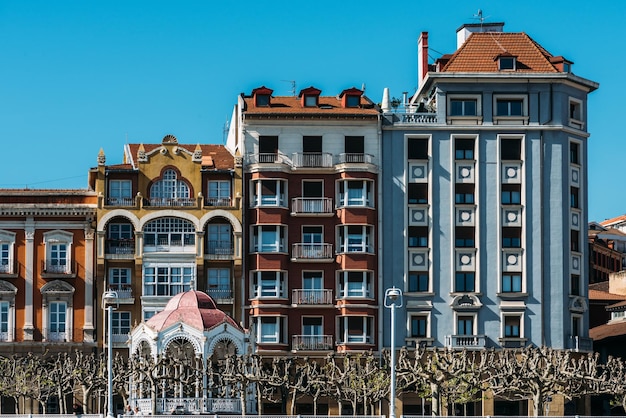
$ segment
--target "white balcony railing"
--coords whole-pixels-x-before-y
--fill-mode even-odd
[[[333,350],[333,335],[292,335],[292,349],[296,351],[304,350],[309,351],[320,351]]]
[[[150,206],[157,207],[191,207],[196,206],[196,198],[150,198],[149,201]]]
[[[469,349],[473,348],[477,349],[484,348],[486,344],[486,339],[484,335],[447,335],[446,338],[446,346],[450,348],[464,348]]]
[[[318,152],[320,153],[294,153],[292,157],[292,163],[293,167],[298,168],[328,168],[333,167],[333,155],[329,153]]]
[[[576,351],[589,352],[593,352],[593,341],[591,338],[578,336],[570,336],[570,348]]]
[[[352,163],[369,164],[373,164],[374,157],[372,155],[363,153],[340,153],[339,156],[339,163]]]
[[[292,199],[292,214],[330,214],[334,213],[334,210],[332,202],[332,198],[320,197],[298,197]]]
[[[106,204],[109,206],[121,206],[126,207],[135,206],[135,198],[131,197],[125,197],[123,198],[108,198]]]
[[[229,197],[207,197],[205,201],[205,205],[208,206],[227,207],[231,207],[231,198]]]
[[[320,243],[310,244],[312,243],[297,243],[292,245],[292,259],[298,259],[317,260],[332,259],[333,257],[333,248],[332,244]]]
[[[301,305],[332,305],[334,301],[333,298],[333,293],[332,289],[294,289],[292,292],[292,304]]]

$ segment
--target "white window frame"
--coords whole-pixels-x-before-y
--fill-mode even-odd
[[[361,207],[374,208],[374,196],[373,198],[374,181],[370,179],[349,179],[344,179],[337,181],[337,208],[348,207]],[[351,196],[351,191],[355,192],[360,191],[358,197],[356,194]],[[361,183],[361,187],[355,187],[360,183]]]
[[[133,226],[131,223],[110,223],[107,227],[107,231],[108,239],[117,240],[130,240],[134,239],[134,235]]]
[[[583,101],[572,97],[570,97],[568,107],[568,125],[577,129],[584,129]],[[577,109],[576,114],[572,115],[572,105]]]
[[[1,281],[0,284],[0,306],[0,341],[5,342],[12,342],[15,338],[15,300],[17,292],[17,288],[12,283],[5,281]]]
[[[72,274],[72,254],[73,234],[65,231],[56,230],[44,233],[44,242],[46,250],[45,268],[47,273],[54,274]]]
[[[123,287],[131,285],[131,268],[109,267],[108,272],[108,282],[110,287],[120,289]]]
[[[506,295],[514,295],[525,292],[525,280],[523,272],[502,272],[500,278],[500,293]],[[520,291],[515,290],[505,291],[504,287],[504,280],[505,276],[519,276],[520,284]],[[513,286],[510,288],[513,289]],[[513,282],[510,283],[513,284]]]
[[[524,312],[510,311],[512,312],[502,312],[501,315],[501,331],[500,331],[502,339],[520,339],[524,338]],[[519,335],[517,336],[512,335],[508,336],[506,334],[506,318],[513,317],[519,319]]]
[[[464,311],[462,312],[455,312],[455,320],[454,325],[455,335],[460,336],[477,336],[477,315],[478,314]],[[471,318],[472,324],[472,334],[460,334],[459,325],[459,321],[461,317],[467,317]]]
[[[0,230],[0,274],[12,274],[17,273],[14,271],[15,267],[14,259],[15,243],[15,238],[16,234],[10,231]]]
[[[51,301],[48,305],[48,320],[47,341],[68,341],[68,305],[66,301]]]
[[[408,318],[408,338],[414,339],[418,340],[431,338],[431,312],[427,311],[417,311],[415,312],[410,312]],[[413,332],[413,319],[418,317],[420,318],[425,317],[426,323],[425,336],[414,336],[412,330]]]
[[[228,297],[232,297],[231,271],[230,268],[207,268],[207,292],[211,297],[219,299]]]
[[[521,94],[497,94],[493,96],[493,120],[494,124],[528,124],[528,96]],[[507,114],[501,115],[498,114],[498,103],[501,101],[522,101],[522,115],[511,115],[510,108]]]
[[[121,341],[116,341],[116,336],[119,336],[118,339],[126,339],[127,336],[132,328],[132,323],[131,321],[132,315],[130,311],[120,311],[114,310],[112,313],[112,325],[113,342],[123,342]]]
[[[257,253],[282,253],[286,252],[286,245],[287,229],[285,225],[275,224],[258,224],[252,226],[251,234],[253,238],[251,243],[252,245],[251,251]]]
[[[110,179],[109,182],[109,188],[108,199],[132,199],[132,181],[125,179]]]
[[[323,316],[307,315],[303,315],[301,319],[301,332],[303,336],[312,337],[320,337],[324,335],[324,320]],[[306,325],[306,327],[312,327],[309,329],[305,328],[304,319],[315,319],[320,321],[320,325],[314,324],[316,325]]]
[[[257,316],[253,318],[256,325],[257,335],[257,344],[285,344],[287,323],[286,324],[287,318],[282,316]]]
[[[196,267],[195,263],[174,263],[152,262],[147,262],[143,264],[142,277],[142,297],[171,297],[185,291],[192,290],[192,283],[196,283]],[[161,292],[161,288],[167,289],[167,292]]]
[[[250,282],[251,286],[251,299],[267,299],[286,298],[287,292],[287,272],[280,270],[256,270],[251,272],[251,278]]]
[[[162,173],[162,177],[153,183],[149,190],[150,199],[186,199],[190,198],[190,189],[188,185],[185,181],[179,179],[178,173],[173,169],[167,169]]]
[[[42,302],[42,317],[44,333],[44,339],[47,341],[72,341],[73,337],[73,298],[75,291],[74,287],[63,280],[54,280],[48,282],[41,288]],[[61,332],[59,331],[51,332],[51,320],[55,313],[50,308],[51,304],[59,302],[64,303],[65,309],[65,331]]]
[[[174,217],[164,217],[154,219],[146,223],[143,228],[143,252],[196,253],[196,230],[193,222],[186,219]]]
[[[208,201],[211,206],[231,206],[231,181],[227,180],[209,180],[207,185],[207,189]]]
[[[374,325],[372,316],[362,315],[348,315],[346,316],[339,316],[337,325],[338,329],[337,335],[340,344],[373,344],[373,331]],[[359,322],[361,322],[361,334],[351,333],[349,331],[357,328],[351,328],[351,325],[355,325]]]
[[[341,270],[337,272],[337,288],[338,292],[337,297],[339,299],[365,299],[363,298],[369,299],[373,298],[373,271],[369,270]],[[359,275],[362,280],[356,280]],[[350,287],[352,283],[355,287]],[[360,282],[360,288],[358,285]]]
[[[287,179],[265,179],[253,179],[250,184],[251,196],[250,207],[287,207]],[[263,185],[272,183],[275,190],[273,194],[263,194]]]
[[[451,94],[447,96],[447,123],[452,124],[468,123],[471,124],[482,124],[482,96],[479,94]],[[452,115],[452,107],[453,103],[458,101],[462,102],[462,110],[461,114]],[[467,114],[465,102],[475,102],[475,114]]]
[[[374,233],[374,229],[372,225],[350,224],[340,225],[337,228],[337,253],[373,253]],[[361,232],[357,232],[359,228]]]

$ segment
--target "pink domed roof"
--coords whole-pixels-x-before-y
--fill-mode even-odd
[[[217,308],[215,303],[211,297],[205,293],[194,290],[190,290],[176,295],[168,302],[164,310],[156,314],[146,322],[147,326],[157,331],[160,331],[172,325],[180,322],[201,330],[206,330],[222,323],[228,323],[239,329],[242,329],[232,318],[222,311]]]

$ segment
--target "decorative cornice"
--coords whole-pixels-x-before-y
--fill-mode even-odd
[[[0,204],[0,216],[66,216],[95,217],[97,213],[97,205],[95,204],[71,206],[61,206],[53,204],[46,205],[38,204],[26,204],[18,206],[14,204]]]

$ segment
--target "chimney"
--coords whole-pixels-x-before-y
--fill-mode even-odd
[[[481,23],[465,24],[456,30],[457,36],[457,50],[462,46],[472,33],[479,32],[503,32],[504,24],[503,22],[490,23]]]
[[[420,88],[426,75],[428,71],[428,32],[422,32],[418,40],[418,89]]]

